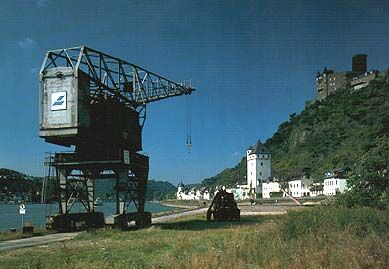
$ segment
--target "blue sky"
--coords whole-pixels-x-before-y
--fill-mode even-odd
[[[14,169],[35,175],[42,175],[44,151],[68,150],[45,143],[38,136],[38,71],[47,50],[84,44],[139,65],[175,81],[192,80],[198,90],[191,96],[192,110],[192,152],[188,156],[186,146],[186,97],[177,97],[150,104],[148,108],[148,117],[143,133],[143,149],[150,157],[150,178],[170,181],[176,184],[181,178],[186,183],[200,182],[203,178],[211,176],[225,168],[234,166],[244,154],[247,147],[258,139],[263,141],[272,136],[281,122],[286,121],[291,113],[300,112],[304,107],[305,101],[315,97],[315,73],[325,66],[341,71],[351,69],[351,56],[356,53],[367,53],[369,68],[382,69],[389,67],[389,3],[385,1],[145,1],[55,1],[45,0],[33,1],[1,0],[0,5],[0,79],[1,83],[0,128],[0,166]]]

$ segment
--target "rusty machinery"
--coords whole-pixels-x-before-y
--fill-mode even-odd
[[[234,220],[240,220],[240,210],[237,206],[237,204],[234,199],[234,195],[224,190],[220,190],[215,196],[207,212],[207,221],[211,221],[213,216],[213,220],[217,221]]]
[[[130,221],[134,221],[139,228],[151,224],[151,214],[144,211],[149,164],[148,157],[139,153],[142,149],[142,130],[146,117],[146,107],[148,103],[171,97],[191,94],[194,89],[190,84],[178,84],[138,66],[87,47],[82,46],[71,48],[48,51],[41,68],[39,78],[39,136],[49,143],[69,147],[74,146],[74,152],[60,152],[50,156],[46,164],[55,171],[53,180],[56,185],[57,200],[59,204],[59,214],[48,216],[47,223],[48,227],[59,231],[82,229],[93,227],[102,227],[105,222],[103,214],[94,210],[94,181],[103,178],[115,179],[116,213],[111,219],[113,224],[125,229]],[[72,213],[71,209],[76,200],[85,208],[84,213]],[[129,203],[134,203],[137,211],[131,213],[127,211]]]

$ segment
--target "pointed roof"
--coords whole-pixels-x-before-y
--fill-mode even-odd
[[[185,187],[183,183],[182,178],[177,186],[178,187]]]
[[[260,142],[260,141],[259,139],[255,145],[254,144],[253,151],[252,150],[251,154],[270,154],[269,150]]]

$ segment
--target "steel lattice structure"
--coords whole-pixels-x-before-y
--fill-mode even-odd
[[[92,83],[91,88],[91,96],[97,96],[101,94],[107,94],[112,95],[118,98],[124,103],[129,106],[136,109],[140,106],[144,106],[148,103],[171,97],[190,94],[194,89],[190,83],[179,84],[172,81],[136,65],[85,46],[76,47],[56,50],[52,50],[47,52],[40,71],[41,77],[47,69],[55,67],[71,67],[76,70],[81,70],[90,76]]]
[[[140,153],[142,149],[142,130],[146,115],[146,104],[171,97],[191,94],[195,89],[189,84],[176,83],[136,65],[87,47],[82,46],[70,48],[48,51],[44,59],[39,75],[40,135],[47,142],[64,146],[75,146],[74,152],[50,154],[47,165],[55,169],[54,184],[56,188],[56,198],[59,204],[59,211],[57,215],[48,216],[48,227],[62,231],[92,227],[100,227],[104,225],[103,213],[95,211],[94,181],[108,176],[115,181],[116,205],[116,214],[112,219],[114,225],[125,228],[133,219],[140,228],[151,223],[151,214],[145,211],[146,191],[149,168],[149,157]],[[70,212],[76,199],[84,206],[86,212],[76,213]],[[133,213],[126,212],[130,203],[135,205],[137,212]],[[51,178],[50,173],[45,180],[45,185],[50,183]]]

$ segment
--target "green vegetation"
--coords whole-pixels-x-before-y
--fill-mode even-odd
[[[18,202],[22,200],[29,202],[40,202],[41,197],[40,194],[42,186],[42,177],[34,177],[10,169],[0,168],[0,202]],[[175,197],[176,187],[169,182],[165,181],[149,180],[147,190],[147,200],[161,200]],[[113,180],[99,180],[96,185],[96,195],[104,200],[108,198],[113,199],[113,192],[115,181]]]
[[[360,166],[356,168],[353,174],[348,180],[348,187],[351,189],[345,193],[339,198],[337,202],[342,205],[350,206],[368,206],[383,209],[389,208],[389,140],[382,138],[377,141],[377,146],[371,149],[365,154],[362,157]]]
[[[31,237],[40,236],[52,233],[54,233],[53,231],[49,231],[45,229],[47,228],[35,228],[33,233],[30,233],[22,234],[19,232],[10,232],[8,231],[4,232],[0,232],[0,241],[4,241],[16,239],[27,238]]]
[[[36,202],[40,201],[40,193],[42,185],[42,178],[29,176],[19,172],[10,169],[0,168],[0,202],[8,202],[10,201],[17,202],[21,200]]]
[[[0,256],[0,268],[168,268],[314,268],[389,268],[389,211],[381,211],[368,208],[345,209],[340,207],[320,207],[290,212],[286,216],[270,217],[242,217],[242,222],[207,223],[204,215],[187,218],[141,230],[130,232],[123,232],[115,230],[106,230],[84,233],[75,240],[51,244],[47,247],[28,248],[4,253]]]
[[[146,199],[150,201],[151,200],[162,200],[171,198],[175,198],[175,193],[178,189],[172,184],[170,182],[164,181],[148,180],[147,190]]]
[[[246,161],[246,157],[242,158],[239,164],[232,168],[228,168],[224,170],[215,176],[213,177],[207,178],[202,181],[202,185],[212,187],[221,186],[231,186],[237,184],[246,184],[246,180],[245,180],[247,165]]]
[[[272,154],[272,172],[274,176],[288,180],[300,175],[302,170],[308,167],[315,179],[319,180],[323,177],[324,173],[340,167],[349,167],[353,171],[366,164],[365,155],[370,153],[384,141],[389,141],[389,83],[387,78],[380,78],[371,82],[369,86],[357,91],[349,89],[338,90],[336,94],[330,96],[321,102],[317,101],[307,107],[299,114],[291,114],[289,121],[282,123],[274,135],[267,140],[265,144]],[[215,176],[204,180],[203,185],[231,185],[244,178],[246,166],[245,158],[236,167],[227,169]]]

